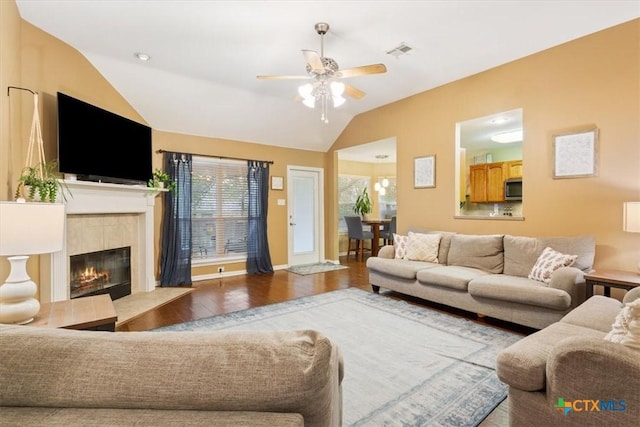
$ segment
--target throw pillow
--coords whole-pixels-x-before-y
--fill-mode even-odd
[[[546,283],[550,282],[552,273],[559,268],[571,266],[577,260],[577,255],[570,255],[561,253],[556,251],[550,247],[546,247],[538,258],[531,271],[528,278]]]
[[[395,253],[395,259],[405,259],[407,254],[408,236],[396,234],[394,232],[393,236]]]
[[[617,343],[621,343],[628,331],[631,320],[631,316],[630,309],[629,305],[625,305],[621,310],[616,317],[611,330],[605,337],[605,340]]]
[[[434,263],[438,263],[438,252],[441,238],[441,234],[427,234],[408,232],[408,241],[406,259],[411,260],[425,261]]]
[[[629,309],[630,320],[627,332],[621,341],[621,344],[632,348],[636,350],[640,350],[640,299],[637,299],[633,302],[626,304]]]

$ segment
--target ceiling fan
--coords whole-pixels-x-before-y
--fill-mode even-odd
[[[299,87],[298,91],[304,105],[314,108],[318,103],[322,111],[321,120],[328,124],[327,111],[330,100],[335,108],[345,103],[345,98],[341,95],[346,94],[355,99],[359,99],[365,96],[364,92],[352,86],[339,81],[340,79],[372,74],[381,74],[387,71],[384,64],[375,64],[361,66],[340,70],[338,64],[334,59],[324,56],[324,36],[329,30],[329,23],[316,23],[314,28],[321,38],[321,46],[320,53],[309,50],[302,50],[304,56],[307,63],[306,68],[307,76],[287,75],[260,75],[256,78],[269,80],[287,79],[313,80],[313,82],[305,84]]]

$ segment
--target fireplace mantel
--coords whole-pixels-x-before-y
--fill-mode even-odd
[[[166,190],[151,189],[145,186],[127,185],[68,180],[60,180],[65,192],[64,197],[58,194],[58,202],[65,204],[65,215],[97,215],[136,214],[138,218],[138,231],[139,251],[138,258],[141,264],[139,270],[138,289],[132,289],[132,292],[147,292],[155,289],[154,265],[154,208],[156,196]],[[42,302],[62,301],[70,299],[69,282],[69,254],[67,248],[67,232],[62,250],[48,256],[41,256],[40,298]]]

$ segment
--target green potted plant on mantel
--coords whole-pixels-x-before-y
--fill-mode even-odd
[[[160,169],[156,168],[153,172],[152,177],[148,182],[148,187],[157,188],[165,188],[175,194],[177,189],[176,182],[171,179],[168,174]]]
[[[54,160],[49,162],[41,162],[34,166],[28,166],[23,169],[18,181],[18,185],[15,192],[15,200],[23,199],[29,202],[37,201],[55,203],[59,192],[66,199],[62,185],[57,172],[57,162]]]
[[[368,219],[369,214],[372,212],[373,204],[370,198],[366,187],[364,187],[362,193],[357,196],[353,209],[355,213],[361,215],[364,220]]]

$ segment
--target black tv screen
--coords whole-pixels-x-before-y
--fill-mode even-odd
[[[146,183],[152,176],[152,135],[151,128],[62,93],[57,92],[58,114],[58,161],[60,173],[77,174],[78,179],[129,184]]]

